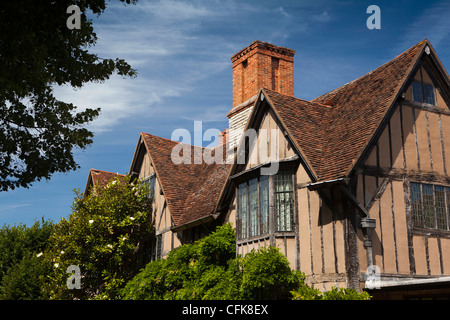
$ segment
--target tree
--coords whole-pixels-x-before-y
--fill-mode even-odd
[[[92,143],[93,133],[83,126],[98,116],[100,109],[87,109],[79,113],[73,104],[57,100],[53,94],[53,85],[69,85],[77,89],[87,82],[102,82],[115,73],[124,76],[136,76],[136,71],[122,59],[106,59],[89,52],[89,48],[96,44],[97,37],[93,28],[92,19],[86,18],[89,11],[98,16],[105,11],[106,5],[104,0],[65,0],[51,1],[18,0],[3,2],[0,8],[0,191],[5,191],[19,187],[29,187],[32,182],[50,178],[54,172],[67,172],[79,168],[72,154],[73,147],[84,148]],[[66,13],[68,6],[77,4],[81,11],[80,20],[80,29],[69,29],[65,22],[71,16]],[[138,0],[119,0],[124,3],[136,3]]]
[[[51,299],[117,299],[119,291],[145,264],[145,256],[149,256],[149,243],[154,233],[151,217],[152,210],[148,184],[139,181],[131,182],[130,176],[113,178],[104,188],[97,188],[86,196],[78,192],[73,205],[72,212],[68,219],[62,218],[50,240],[48,252],[44,252],[45,258],[51,262],[53,268],[50,274],[50,286],[47,290]],[[76,266],[81,272],[81,288],[69,288],[66,283],[70,275],[66,271],[69,266]]]
[[[44,221],[44,218],[41,222],[37,221],[30,227],[21,224],[11,227],[5,225],[0,231],[0,300],[34,299],[47,299],[49,295],[44,291],[45,285],[48,280],[47,276],[50,271],[50,264],[43,259],[43,251],[45,251],[48,245],[50,237],[54,230],[55,226],[51,221]]]

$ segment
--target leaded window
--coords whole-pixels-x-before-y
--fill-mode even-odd
[[[279,232],[282,231],[294,231],[294,221],[293,180],[292,171],[281,171],[273,176],[261,176],[249,180],[239,184],[237,191],[237,233],[238,239],[250,238],[270,233],[269,202],[274,204],[274,219],[272,230]],[[274,189],[271,195],[269,189],[270,179],[273,179]]]
[[[435,90],[434,86],[430,84],[422,83],[417,81],[413,81],[412,86],[413,100],[417,102],[426,103],[431,105],[435,105],[436,104],[435,95]]]
[[[411,196],[413,220],[415,226],[442,230],[449,230],[450,198],[450,187],[446,187],[438,185],[417,183],[411,182]]]
[[[275,177],[275,197],[276,219],[276,231],[293,231],[293,223],[294,225],[293,216],[294,209],[293,206],[293,188],[292,175],[290,171],[280,171]]]

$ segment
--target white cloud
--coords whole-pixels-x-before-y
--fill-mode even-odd
[[[123,119],[134,116],[138,116],[139,113],[144,112],[148,115],[156,111],[152,107],[160,103],[166,98],[179,96],[188,89],[175,85],[169,85],[153,80],[138,78],[131,79],[115,76],[103,83],[91,83],[87,84],[80,89],[75,90],[68,86],[64,86],[55,88],[55,96],[59,99],[66,102],[70,102],[79,107],[79,111],[88,108],[101,108],[101,114],[89,125],[89,129],[97,133],[109,131]]]

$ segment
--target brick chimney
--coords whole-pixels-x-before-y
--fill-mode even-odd
[[[228,137],[229,129],[225,129],[224,131],[219,132],[218,137],[219,140],[218,145],[225,145],[227,143]]]
[[[242,134],[254,104],[256,96],[261,88],[267,88],[289,96],[294,96],[294,85],[293,62],[294,50],[278,46],[257,40],[231,57],[233,72],[233,107],[227,115],[229,119],[229,137],[230,147],[236,147]]]

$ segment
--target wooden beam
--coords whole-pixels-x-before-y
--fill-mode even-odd
[[[344,186],[340,186],[341,191],[349,198],[354,205],[358,208],[360,213],[360,217],[367,217],[370,215],[364,207],[348,189]]]

